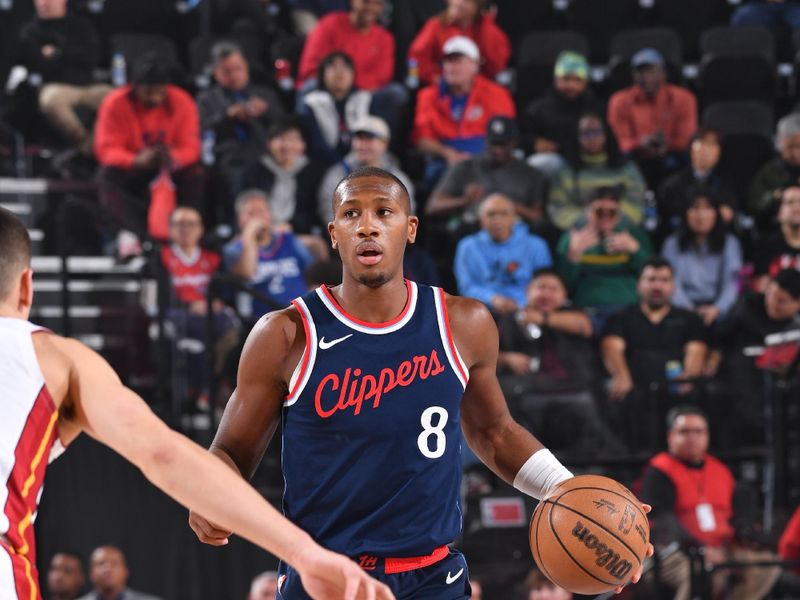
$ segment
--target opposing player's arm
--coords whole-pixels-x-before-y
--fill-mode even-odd
[[[246,482],[218,459],[183,436],[173,431],[157,418],[141,398],[124,386],[105,360],[77,341],[53,336],[44,363],[60,362],[68,373],[67,397],[62,405],[70,408],[73,423],[135,464],[150,481],[183,505],[196,510],[291,564],[300,572],[305,587],[315,599],[335,598],[376,600],[393,598],[388,588],[373,580],[350,560],[321,548],[303,531],[290,522],[271,506]]]
[[[532,455],[543,448],[542,444],[530,433],[513,420],[496,376],[499,342],[497,328],[489,312],[482,303],[466,298],[447,296],[448,313],[455,342],[469,371],[469,380],[461,405],[462,428],[468,444],[486,465],[511,485],[520,469]]]
[[[286,393],[291,371],[300,359],[304,348],[305,338],[299,315],[294,308],[268,314],[258,321],[245,342],[240,361],[237,377],[237,387],[229,400],[210,450],[238,474],[249,480],[262,459],[267,446],[276,429],[282,403]],[[226,544],[231,532],[200,513],[191,510],[188,523],[202,542],[217,546]]]
[[[85,432],[113,449],[140,468],[148,479],[181,503],[200,511],[265,548],[288,557],[297,555],[303,545],[310,541],[304,533],[286,521],[245,482],[217,459],[167,426],[156,417],[140,397],[124,386],[106,361],[78,341],[57,337],[53,342],[69,361],[69,405],[73,407],[74,420]],[[263,525],[253,518],[257,512],[265,519]],[[238,508],[230,500],[235,497]]]

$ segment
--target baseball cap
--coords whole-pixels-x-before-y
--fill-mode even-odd
[[[518,129],[514,120],[508,117],[502,116],[495,116],[489,120],[487,125],[486,138],[487,143],[494,145],[502,145],[510,143],[514,141],[518,138]]]
[[[644,66],[664,66],[664,59],[660,52],[652,48],[644,48],[635,53],[631,59],[630,63],[633,68],[638,68]]]
[[[355,122],[351,128],[352,134],[365,133],[387,141],[391,138],[389,128],[387,124],[384,120],[376,116],[368,115],[360,118]]]
[[[558,56],[555,63],[554,74],[555,78],[561,78],[570,75],[576,76],[583,80],[588,80],[589,66],[587,60],[583,55],[573,51],[563,51]]]
[[[469,38],[465,36],[454,36],[447,40],[443,46],[443,55],[446,56],[460,54],[476,61],[480,60],[480,52],[476,44]]]

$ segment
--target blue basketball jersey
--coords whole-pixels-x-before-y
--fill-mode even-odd
[[[352,557],[364,553],[381,556],[421,556],[456,539],[461,529],[460,485],[462,469],[461,451],[460,404],[469,374],[451,338],[443,290],[406,281],[408,300],[402,313],[390,323],[368,324],[347,315],[325,286],[292,302],[302,317],[306,340],[304,353],[292,378],[282,414],[283,436],[282,462],[285,481],[284,510],[287,517],[311,534],[321,545]]]

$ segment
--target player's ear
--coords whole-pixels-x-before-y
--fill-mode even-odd
[[[328,223],[328,228],[329,236],[331,240],[331,244],[332,248],[336,249],[337,248],[337,244],[334,226],[334,224],[332,221]]]
[[[28,268],[24,269],[20,276],[20,290],[18,304],[19,309],[27,314],[32,305],[33,299],[33,279],[32,281],[33,271],[29,266]]]
[[[408,243],[413,244],[416,238],[419,221],[418,217],[414,216],[410,216],[408,220],[408,234],[407,239]]]

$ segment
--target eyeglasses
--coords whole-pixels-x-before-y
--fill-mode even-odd
[[[618,209],[602,208],[594,208],[593,211],[595,215],[599,218],[612,218],[616,217],[618,213]]]
[[[592,138],[601,137],[605,135],[605,131],[601,128],[594,128],[590,129],[579,130],[579,137],[584,138]]]

